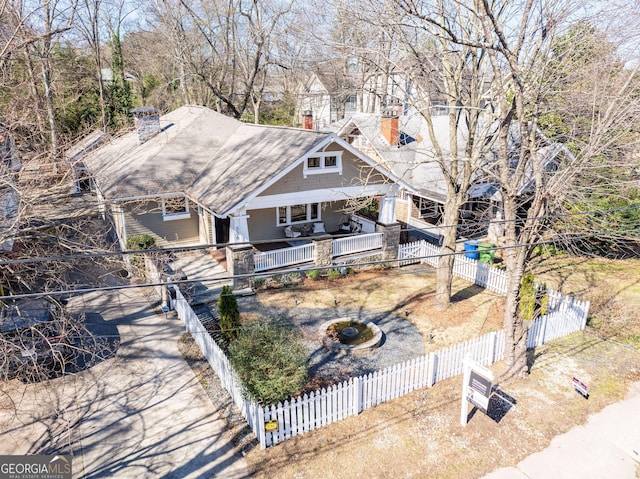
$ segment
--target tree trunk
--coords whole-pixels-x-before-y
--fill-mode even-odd
[[[48,58],[41,58],[42,81],[44,88],[44,95],[50,131],[51,151],[51,156],[54,173],[57,173],[58,169],[58,164],[59,150],[57,128],[55,118],[52,89],[51,91],[50,70]]]
[[[46,133],[45,122],[41,113],[42,112],[41,97],[38,91],[38,85],[37,87],[35,68],[31,56],[31,48],[27,46],[24,53],[27,68],[27,72],[29,79],[29,86],[34,108],[33,109],[36,120],[38,130],[40,134],[40,141],[46,141]]]
[[[444,216],[443,220],[445,228],[442,237],[441,256],[439,257],[436,278],[436,307],[441,310],[445,309],[449,306],[452,289],[452,282],[453,266],[455,258],[457,230],[457,224],[459,208],[459,201],[455,194],[448,196],[444,206]]]
[[[524,270],[524,262],[526,255],[523,248],[512,247],[504,250],[506,264],[508,276],[508,282],[504,318],[505,340],[505,367],[504,376],[522,378],[528,373],[527,354],[526,341],[527,343],[528,327],[524,323],[519,314],[519,296]],[[515,219],[517,213],[516,198],[504,194],[504,211],[506,220]],[[517,241],[515,221],[506,222],[505,241],[506,245],[516,245]]]

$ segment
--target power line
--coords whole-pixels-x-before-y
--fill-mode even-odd
[[[229,243],[212,243],[189,246],[162,248],[157,248],[141,250],[131,250],[88,253],[80,253],[72,255],[65,255],[15,259],[0,260],[0,266],[7,265],[54,261],[61,261],[77,259],[85,259],[118,256],[158,254],[166,254],[214,248],[223,248],[229,246],[252,246],[282,242],[281,238],[272,240],[256,240],[247,242]],[[450,225],[433,225],[433,228],[443,229],[462,226],[466,227],[479,226],[491,224],[500,224],[524,222],[531,220],[536,220],[600,214],[621,211],[640,210],[640,205],[636,206],[579,212],[544,215],[539,217],[496,220],[489,220]],[[409,225],[408,230],[430,233],[430,227],[421,228]],[[337,238],[356,236],[353,234],[338,234],[333,236]]]
[[[52,296],[75,295],[93,292],[121,290],[143,288],[184,284],[199,282],[208,282],[217,281],[222,282],[235,279],[247,279],[279,276],[284,274],[301,273],[299,269],[291,269],[277,271],[235,275],[229,275],[222,277],[202,277],[180,280],[173,280],[157,282],[122,285],[60,290],[34,293],[25,293],[7,296],[0,296],[0,300],[28,298],[36,298],[44,296]],[[409,261],[421,261],[427,259],[466,254],[468,251],[457,251],[449,253],[440,253],[432,255],[416,256],[410,258],[368,261],[344,265],[314,266],[308,270],[329,270],[344,267],[376,266],[393,265],[400,267],[400,264]],[[549,240],[511,246],[495,246],[490,250],[505,250],[549,244],[555,244],[554,240]],[[581,239],[592,237],[592,234],[574,238]]]

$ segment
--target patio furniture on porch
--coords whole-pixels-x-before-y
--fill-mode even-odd
[[[295,238],[300,237],[302,233],[299,231],[294,230],[292,226],[288,226],[284,228],[284,231],[285,237],[290,238]]]
[[[324,222],[317,222],[313,224],[313,229],[312,234],[318,234],[325,233],[325,226]]]

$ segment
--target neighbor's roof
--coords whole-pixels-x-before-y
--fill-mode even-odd
[[[331,130],[342,136],[356,129],[368,140],[385,167],[389,169],[398,177],[413,187],[422,195],[437,201],[444,201],[447,193],[445,179],[437,162],[433,147],[423,119],[419,116],[399,116],[399,133],[401,137],[401,145],[390,145],[386,139],[381,133],[381,115],[360,113],[332,125]],[[446,153],[449,143],[449,121],[447,116],[433,117],[436,139]],[[464,145],[460,138],[460,146]],[[407,139],[406,145],[402,140]]]
[[[331,135],[331,133],[291,128],[246,124],[201,106],[183,106],[160,118],[161,132],[140,145],[135,130],[113,139],[101,147],[91,152],[83,159],[88,169],[93,172],[95,180],[104,196],[113,199],[131,198],[174,193],[185,193],[201,204],[218,213],[225,213],[240,200],[253,192]]]
[[[420,195],[435,201],[444,202],[447,194],[445,178],[437,161],[435,151],[425,122],[419,115],[399,117],[399,133],[401,137],[400,145],[390,145],[381,132],[381,114],[357,114],[333,124],[330,129],[342,137],[358,130],[369,142],[384,166],[402,180],[413,187]],[[537,151],[537,160],[546,171],[552,171],[561,153],[570,159],[573,157],[564,145],[549,142],[543,134],[539,132],[543,145]],[[495,198],[498,190],[496,185],[487,185],[492,181],[479,170],[475,175],[476,186],[472,186],[468,192],[468,198]],[[435,139],[445,155],[449,152],[449,140],[450,128],[448,115],[432,117]],[[518,149],[520,144],[520,136],[518,124],[514,122],[510,127],[509,140],[512,149]],[[530,189],[533,181],[532,167],[528,163],[519,195]],[[465,123],[461,122],[458,133],[458,152],[464,152],[467,133]],[[402,138],[409,139],[406,144],[402,142]],[[482,160],[488,160],[489,156]]]

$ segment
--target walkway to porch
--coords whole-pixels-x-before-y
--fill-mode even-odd
[[[181,271],[186,277],[185,279],[194,280],[185,287],[182,286],[179,288],[189,296],[190,304],[194,305],[216,301],[219,298],[222,287],[226,285],[231,286],[233,281],[228,277],[226,269],[219,263],[213,255],[206,251],[200,250],[183,252],[173,253],[174,257],[170,265],[171,269],[175,272]]]

